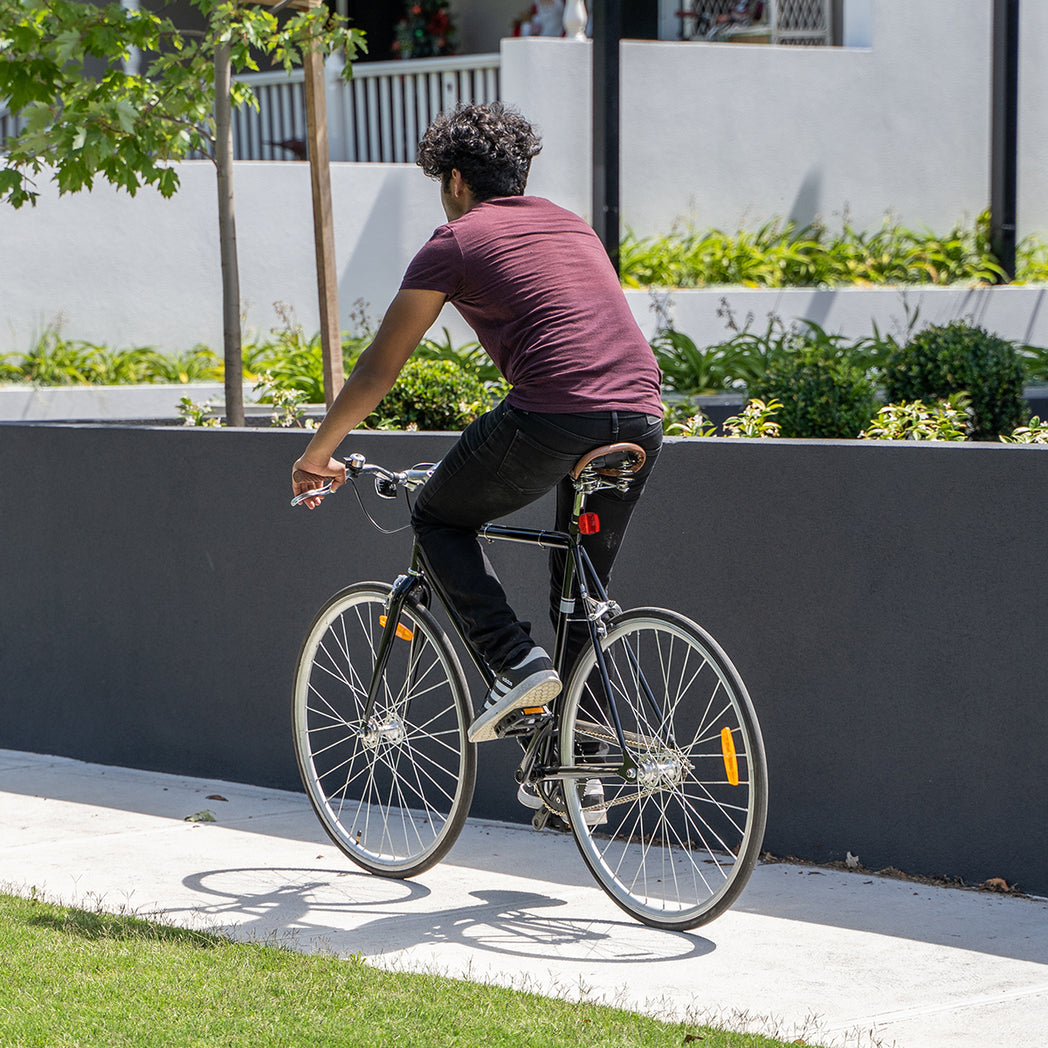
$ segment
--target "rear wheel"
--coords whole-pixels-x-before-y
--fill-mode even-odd
[[[637,609],[613,620],[601,645],[627,747],[622,751],[603,693],[594,650],[585,648],[568,682],[561,722],[561,764],[568,765],[599,761],[607,769],[564,791],[569,822],[584,860],[610,898],[642,923],[669,929],[686,929],[708,922],[726,910],[742,891],[759,856],[767,810],[767,772],[760,730],[744,684],[725,654],[703,629],[680,614],[658,609]],[[594,807],[600,796],[593,779],[602,782],[605,821],[600,822]]]
[[[303,783],[316,814],[331,838],[351,859],[375,874],[405,878],[428,869],[449,851],[465,822],[475,785],[476,749],[465,736],[472,715],[462,668],[442,629],[425,609],[406,601],[371,716],[364,720],[364,708],[385,623],[389,586],[362,582],[335,595],[318,614],[302,647],[295,680],[293,722],[295,751]]]

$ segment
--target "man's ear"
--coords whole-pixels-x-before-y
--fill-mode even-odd
[[[456,198],[461,198],[464,192],[469,190],[460,170],[456,168],[453,168],[449,177],[448,191]]]

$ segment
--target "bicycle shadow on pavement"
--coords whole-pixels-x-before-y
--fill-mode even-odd
[[[627,920],[593,918],[588,909],[586,914],[552,912],[570,906],[568,900],[539,892],[498,889],[471,891],[466,902],[435,909],[431,890],[415,882],[378,878],[368,874],[322,869],[240,868],[204,871],[184,878],[182,884],[203,897],[200,904],[168,912],[171,916],[186,917],[241,940],[268,941],[300,947],[320,947],[340,954],[361,953],[370,957],[393,955],[412,948],[453,946],[524,958],[618,964],[678,961],[709,954],[716,949],[714,942],[694,934],[656,931]]]

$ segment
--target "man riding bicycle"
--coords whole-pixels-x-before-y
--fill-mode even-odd
[[[585,453],[599,445],[627,441],[643,446],[648,458],[628,490],[595,493],[587,505],[600,516],[600,532],[586,536],[584,545],[605,587],[629,520],[662,443],[660,376],[653,354],[628,307],[615,271],[598,237],[582,219],[544,199],[524,195],[531,162],[542,146],[528,121],[498,102],[463,106],[436,118],[420,142],[417,164],[438,181],[446,219],[412,261],[373,341],[364,352],[291,474],[296,496],[332,480],[332,491],[346,482],[345,466],[332,456],[343,438],[376,408],[447,301],[457,308],[512,388],[503,402],[468,425],[415,501],[412,520],[428,568],[464,621],[469,639],[496,675],[485,706],[468,731],[473,743],[495,737],[498,724],[519,708],[541,705],[556,696],[562,684],[547,653],[531,638],[529,625],[518,620],[476,536],[479,526],[520,509],[556,488],[558,529],[565,528],[574,494],[568,472]],[[568,636],[568,664],[586,637],[585,623],[575,623]],[[553,579],[559,578],[558,552],[551,555]],[[558,609],[561,594],[551,586],[551,608]],[[320,494],[306,501],[311,509],[322,500]]]

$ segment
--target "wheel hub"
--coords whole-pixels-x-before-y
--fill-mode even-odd
[[[406,731],[401,719],[392,715],[383,719],[375,717],[371,718],[361,736],[362,745],[368,749],[376,750],[383,744],[390,746],[398,745],[406,739]]]
[[[691,764],[678,753],[667,752],[648,756],[637,762],[637,783],[642,789],[651,791],[678,787],[682,784],[688,771],[691,770]]]

